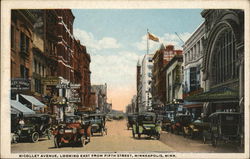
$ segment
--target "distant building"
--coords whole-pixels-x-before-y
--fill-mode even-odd
[[[152,61],[153,54],[145,54],[143,60],[142,59],[141,74],[141,83],[142,87],[141,94],[141,111],[145,111],[149,109],[151,109],[152,105],[152,97],[151,90],[152,76],[153,60]]]
[[[102,112],[106,112],[107,110],[107,105],[108,107],[107,100],[107,85],[106,83],[103,85],[92,85],[91,88],[92,95],[96,96],[92,98],[94,99],[95,97],[95,104],[94,102],[95,106],[94,104],[95,107],[95,111],[97,109]]]
[[[141,65],[139,60],[138,60],[136,72],[136,79],[137,93],[136,106],[135,111],[137,112],[141,112],[140,108],[142,107],[142,100],[141,93],[142,89],[141,78]]]

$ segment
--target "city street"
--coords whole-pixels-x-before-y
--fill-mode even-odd
[[[133,152],[137,151],[148,151],[171,152],[221,152],[225,153],[226,152],[239,152],[236,147],[231,145],[227,146],[223,145],[219,146],[216,149],[209,144],[203,144],[201,140],[192,140],[188,138],[184,138],[183,136],[179,135],[174,135],[170,133],[163,131],[160,141],[155,139],[149,139],[143,136],[140,140],[132,138],[131,130],[127,130],[126,125],[126,120],[116,121],[114,120],[106,123],[108,130],[108,135],[103,136],[95,135],[91,138],[91,142],[83,147],[73,147],[69,146],[60,148],[54,148],[53,140],[42,139],[36,143],[19,143],[11,145],[11,149],[12,153],[19,152],[29,152],[46,151],[44,152],[53,151],[87,151],[85,152],[94,151],[129,151]]]

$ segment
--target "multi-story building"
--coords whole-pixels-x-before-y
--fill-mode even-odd
[[[175,56],[173,55],[180,55],[182,54],[182,50],[175,50],[173,45],[167,45],[165,48],[163,44],[162,44],[159,50],[156,51],[153,57],[153,71],[152,76],[153,74],[152,83],[152,89],[153,107],[157,107],[162,106],[165,104],[166,104],[166,72],[164,72],[165,70],[163,69],[166,64]]]
[[[91,88],[92,95],[96,97],[92,97],[94,102],[95,99],[95,101],[92,106],[93,107],[95,106],[94,110],[99,110],[101,112],[107,112],[107,105],[108,107],[107,100],[107,86],[106,82],[104,85],[92,85]]]
[[[166,72],[166,101],[167,109],[172,110],[177,110],[183,104],[182,99],[182,68],[181,68],[183,61],[183,56],[181,55],[175,55],[164,67],[164,72]]]
[[[141,96],[141,110],[144,111],[151,109],[152,105],[152,97],[151,90],[152,76],[153,60],[152,61],[153,54],[145,54],[142,61],[141,72],[141,83],[142,87]]]
[[[204,112],[204,117],[208,117],[211,113],[219,111],[234,111],[242,113],[242,120],[240,123],[241,127],[240,132],[241,132],[242,142],[244,137],[244,11],[235,9],[206,9],[201,12],[201,14],[205,19],[204,53],[203,61],[202,66],[204,86],[204,92],[191,97],[190,100],[200,102],[204,102],[203,108]]]
[[[183,91],[184,107],[187,108],[194,118],[196,119],[201,116],[201,114],[203,111],[203,102],[187,102],[189,101],[184,99],[187,97],[190,97],[199,93],[203,92],[204,86],[204,82],[202,81],[203,75],[203,73],[201,69],[202,67],[203,57],[204,53],[203,49],[203,45],[205,33],[205,23],[203,22],[193,33],[190,37],[185,43],[183,47],[184,53],[184,66],[183,64],[184,70]]]
[[[137,112],[141,112],[140,108],[143,106],[141,106],[142,104],[142,99],[141,94],[142,90],[141,77],[141,66],[140,61],[139,59],[137,63],[136,76],[136,83],[137,93],[136,98],[137,96],[136,101],[136,106],[135,111]]]
[[[80,41],[75,40],[73,33],[73,28],[74,16],[70,9],[53,9],[49,10],[12,10],[11,15],[11,69],[12,89],[11,94],[13,100],[16,96],[16,94],[23,94],[18,99],[29,102],[28,104],[34,105],[33,100],[40,100],[48,106],[46,112],[61,115],[63,108],[60,104],[63,100],[69,107],[69,112],[73,113],[73,111],[70,107],[83,106],[89,106],[90,93],[91,89],[89,65],[91,61],[90,56],[86,51],[86,47],[80,44]]]

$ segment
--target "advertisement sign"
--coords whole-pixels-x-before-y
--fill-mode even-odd
[[[59,78],[58,77],[50,76],[49,77],[43,78],[42,77],[41,83],[44,85],[57,85],[59,82]]]
[[[12,78],[11,81],[11,90],[29,90],[30,88],[30,81],[29,79],[21,78]]]

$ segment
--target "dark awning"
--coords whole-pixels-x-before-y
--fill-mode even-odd
[[[34,97],[33,96],[25,95],[22,94],[20,95],[28,101],[35,106],[42,107],[44,107],[46,105],[44,104]]]
[[[217,101],[234,100],[238,100],[239,98],[239,92],[235,90],[225,87],[220,87],[222,88],[213,89],[209,91],[202,93],[197,94],[190,96],[188,96],[184,99],[190,102],[213,102]]]

